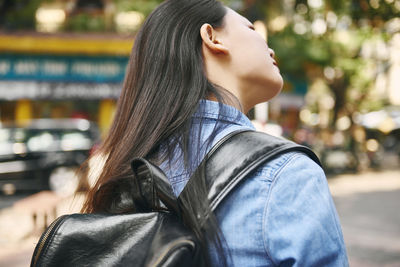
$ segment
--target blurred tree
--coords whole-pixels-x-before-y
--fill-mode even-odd
[[[63,28],[65,31],[88,32],[102,32],[106,30],[106,28],[104,16],[100,15],[92,15],[85,13],[78,13],[80,14],[76,14],[69,16]]]
[[[6,30],[25,29],[35,29],[35,14],[37,9],[42,1],[43,0],[0,0],[0,27]]]
[[[137,11],[145,15],[145,16],[149,15],[154,8],[158,5],[164,1],[162,0],[138,0],[134,1],[130,0],[114,0],[114,2],[117,8],[117,11]]]
[[[79,10],[84,10],[88,12],[91,12],[91,10],[102,9],[105,7],[104,1],[100,0],[77,0],[75,6],[76,9]]]
[[[72,10],[68,13],[68,17],[64,25],[63,30],[66,31],[91,32],[99,32],[106,31],[105,2],[106,1],[100,0],[75,0]]]
[[[338,118],[343,115],[351,115],[357,110],[370,110],[379,107],[385,102],[381,99],[371,98],[375,80],[380,71],[385,70],[381,65],[387,65],[388,57],[364,57],[361,53],[366,42],[373,40],[380,40],[387,41],[391,38],[386,26],[389,21],[400,17],[400,1],[396,0],[299,0],[267,1],[243,0],[244,14],[256,7],[264,12],[269,31],[269,43],[275,50],[282,72],[289,77],[297,79],[306,79],[311,82],[318,78],[322,78],[332,91],[335,101],[330,124],[334,126]]]

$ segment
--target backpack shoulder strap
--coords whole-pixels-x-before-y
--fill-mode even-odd
[[[237,131],[228,135],[222,139],[211,149],[195,172],[182,192],[180,197],[189,197],[187,191],[191,191],[190,187],[195,187],[204,182],[208,193],[208,202],[212,211],[216,209],[223,199],[227,195],[250,173],[267,162],[281,154],[293,151],[299,151],[304,153],[321,166],[319,159],[310,149],[285,139],[272,136],[261,132],[253,131]],[[203,171],[206,175],[201,175]]]

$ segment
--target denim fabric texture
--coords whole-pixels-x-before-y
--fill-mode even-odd
[[[226,242],[226,246],[231,256],[229,261],[231,266],[348,266],[348,261],[339,219],[330,193],[324,172],[318,165],[304,154],[297,152],[291,152],[282,155],[267,163],[250,175],[245,181],[238,185],[216,210],[216,215]],[[243,113],[231,106],[219,104],[212,101],[202,100],[199,109],[194,116],[193,135],[190,149],[197,150],[196,140],[200,140],[201,147],[199,156],[192,160],[194,169],[213,145],[230,132],[241,129],[254,129],[253,125]],[[181,155],[177,149],[175,159],[161,166],[171,183],[177,196],[182,191],[190,176],[190,172],[185,171]],[[209,251],[214,265],[219,267],[220,257],[214,251]],[[210,144],[206,143],[214,129],[217,133]],[[198,127],[202,127],[200,136],[196,135]],[[196,124],[199,118],[203,119],[203,125]]]

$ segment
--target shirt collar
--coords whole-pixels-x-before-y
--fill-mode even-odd
[[[199,106],[198,110],[194,113],[193,118],[199,118],[215,120],[222,121],[242,126],[251,127],[249,128],[255,129],[253,125],[246,115],[234,107],[232,106],[213,101],[207,100],[200,100]]]

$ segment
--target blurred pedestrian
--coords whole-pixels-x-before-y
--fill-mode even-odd
[[[270,100],[279,93],[284,83],[274,57],[274,52],[246,18],[214,0],[167,0],[152,12],[145,22],[136,37],[114,121],[108,135],[98,152],[107,158],[95,184],[89,192],[83,211],[88,213],[108,211],[113,195],[112,188],[105,187],[109,181],[131,176],[130,163],[134,157],[145,157],[157,163],[167,175],[176,195],[182,191],[188,180],[212,145],[231,132],[242,129],[255,130],[245,114],[256,104]],[[207,246],[210,266],[219,266],[223,264],[237,266],[347,266],[347,257],[340,225],[323,170],[312,160],[300,152],[289,152],[281,155],[250,174],[224,201],[215,212],[216,224],[210,219],[206,237],[220,236],[221,244],[208,242]]]

